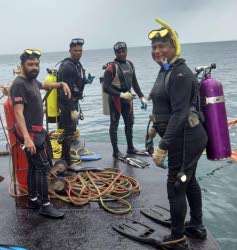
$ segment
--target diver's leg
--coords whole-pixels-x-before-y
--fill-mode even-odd
[[[41,199],[41,206],[39,212],[41,215],[53,218],[60,218],[64,216],[64,212],[62,212],[54,208],[52,204],[50,204],[50,202],[48,194],[48,175],[50,170],[50,166],[46,152],[45,148],[43,147],[39,149],[37,147],[37,149],[36,153],[32,156],[32,160],[34,164],[35,167],[35,171],[36,181],[37,190]]]
[[[120,98],[118,97],[109,96],[109,100],[110,116],[110,126],[109,130],[111,143],[113,148],[113,155],[115,155],[119,153],[118,143],[118,139],[117,134],[120,117],[121,106],[120,105]]]
[[[167,235],[165,235],[162,241],[162,246],[165,248],[167,245],[167,249],[189,249],[187,244],[186,242],[186,238],[184,235],[184,222],[186,214],[187,209],[185,192],[186,188],[187,185],[182,185],[177,188],[175,184],[176,182],[176,176],[179,171],[179,169],[169,169],[167,184],[167,187],[168,197],[170,205],[171,225],[171,234]]]
[[[132,154],[134,150],[133,141],[133,130],[134,118],[133,107],[133,103],[132,101],[124,100],[122,102],[122,114],[125,125],[125,132],[127,143],[127,153],[131,152]]]
[[[41,202],[38,198],[37,185],[36,175],[35,171],[35,167],[34,162],[31,161],[31,156],[29,155],[27,156],[28,162],[28,166],[29,164],[28,171],[27,179],[28,191],[28,200],[27,207],[32,209],[36,209],[40,208],[41,204]]]
[[[170,205],[171,223],[171,235],[175,238],[180,238],[184,236],[184,223],[187,211],[186,194],[187,183],[177,185],[176,181],[177,181],[176,177],[179,171],[179,169],[169,169],[167,184],[167,189],[168,197]]]
[[[193,174],[188,184],[187,190],[186,193],[188,201],[190,208],[190,214],[191,218],[190,223],[194,224],[195,225],[201,225],[202,223],[202,199],[201,190],[199,185],[196,179],[195,172],[196,174],[196,165],[195,167],[195,171],[194,169]]]
[[[202,198],[201,189],[198,182],[197,182],[195,174],[196,174],[196,168],[197,164],[195,164],[193,173],[187,187],[186,194],[190,208],[190,217],[191,217],[190,221],[185,224],[189,227],[185,227],[185,233],[190,236],[196,238],[205,239],[207,235],[207,234],[202,218],[203,217],[202,210]]]
[[[59,104],[59,107],[61,111],[60,118],[62,124],[64,129],[61,139],[62,145],[62,149],[61,158],[65,160],[67,162],[68,166],[72,165],[70,150],[70,149],[72,142],[72,138],[77,125],[75,121],[72,121],[71,116],[71,111],[69,106],[64,106],[66,105]]]

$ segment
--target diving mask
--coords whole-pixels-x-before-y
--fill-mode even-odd
[[[75,38],[71,40],[71,44],[74,44],[83,45],[85,41],[83,40],[85,39],[79,38]]]
[[[126,49],[127,47],[126,43],[124,42],[118,42],[113,46],[115,47],[113,47],[115,51],[119,50],[120,49]]]
[[[25,52],[25,53],[29,55],[35,55],[39,57],[40,57],[42,53],[40,52],[42,51],[31,49],[27,49],[23,51]]]
[[[162,37],[165,37],[168,33],[168,29],[164,29],[160,30],[153,30],[148,34],[148,38],[151,40],[155,37],[160,37],[158,36]]]

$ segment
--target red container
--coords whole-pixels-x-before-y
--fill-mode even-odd
[[[12,153],[13,171],[19,188],[21,188],[25,190],[28,190],[27,183],[28,163],[28,161],[24,152],[21,148],[20,145],[21,144],[14,134],[14,125],[16,122],[16,118],[15,118],[13,106],[10,97],[8,97],[8,98],[4,103],[4,111],[6,119],[7,128],[10,142],[10,146]]]

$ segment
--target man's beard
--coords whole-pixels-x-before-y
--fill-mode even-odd
[[[33,70],[35,71],[31,71],[29,72],[25,71],[25,74],[28,79],[32,80],[37,78],[39,73],[39,71],[37,71]]]

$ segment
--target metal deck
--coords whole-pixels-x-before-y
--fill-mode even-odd
[[[155,203],[168,208],[168,203],[166,189],[166,180],[167,170],[161,169],[154,166],[150,157],[137,157],[145,160],[151,163],[149,167],[142,169],[132,167],[112,158],[111,148],[111,144],[102,144],[88,143],[86,147],[98,153],[102,156],[102,160],[92,162],[82,163],[83,166],[112,167],[120,169],[124,174],[135,178],[139,182],[141,190],[140,194],[135,194],[128,198],[132,205],[132,210],[129,214],[123,215],[114,215],[100,208],[99,204],[94,202],[82,207],[77,207],[58,200],[53,200],[55,207],[65,210],[65,218],[58,220],[50,219],[40,216],[37,211],[26,208],[26,198],[20,198],[14,199],[8,194],[9,172],[9,156],[0,156],[0,175],[4,176],[5,180],[0,183],[0,244],[7,244],[24,246],[30,249],[48,249],[52,250],[67,249],[78,249],[82,250],[103,249],[107,250],[114,249],[142,250],[147,249],[155,249],[155,247],[148,245],[139,243],[122,236],[113,230],[111,224],[118,223],[125,218],[130,218],[146,224],[159,231],[162,238],[170,230],[151,221],[140,213],[140,209],[152,207]],[[204,241],[188,239],[190,249],[201,250],[218,250],[220,249],[209,232],[207,240]]]

